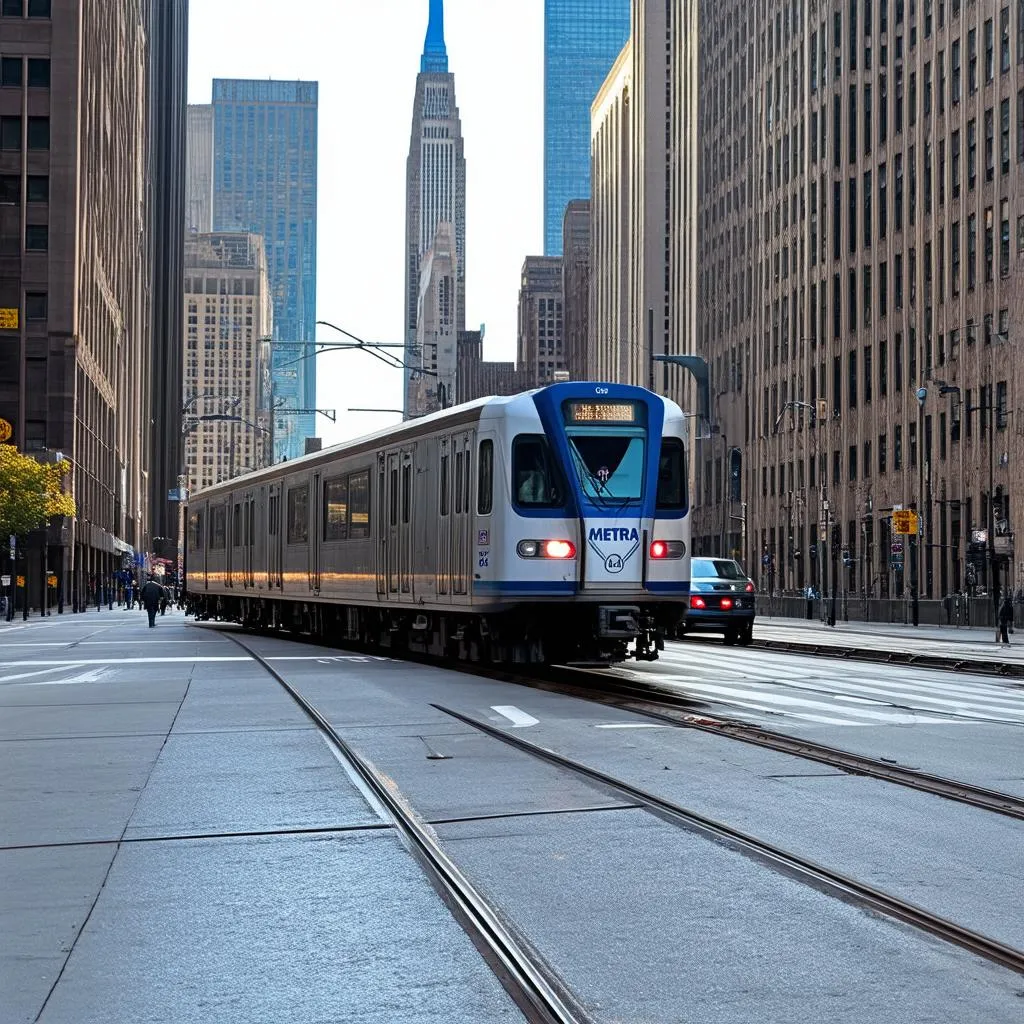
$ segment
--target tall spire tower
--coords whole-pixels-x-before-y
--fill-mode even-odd
[[[444,33],[443,0],[430,0],[428,24],[415,92],[409,154],[407,162],[404,337],[406,370],[403,408],[407,419],[451,404],[456,362],[457,335],[465,329],[465,168],[464,149],[453,75],[449,72]],[[448,226],[442,233],[443,261],[434,246],[440,225]],[[420,324],[420,307],[433,311],[429,323]],[[437,267],[450,265],[450,272],[440,273]],[[449,253],[450,241],[454,241],[454,251]],[[440,294],[427,294],[433,288]]]
[[[446,74],[448,70],[448,62],[444,36],[444,17],[443,0],[430,0],[428,25],[421,62],[421,73],[437,73]]]

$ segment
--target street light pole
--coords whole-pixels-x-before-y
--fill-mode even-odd
[[[1000,585],[999,570],[995,548],[994,470],[994,384],[991,373],[988,388],[988,487],[988,539],[995,636],[996,641],[1000,641],[999,618],[1000,596]]]

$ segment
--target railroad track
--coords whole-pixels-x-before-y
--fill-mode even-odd
[[[878,779],[1024,821],[1024,798],[910,768],[888,761],[772,731],[758,726],[729,719],[718,719],[692,713],[692,699],[677,691],[634,682],[612,673],[557,667],[535,676],[496,674],[497,678],[593,701],[598,701],[681,727],[726,737],[830,766],[849,773]]]
[[[527,951],[526,945],[505,926],[496,912],[464,876],[438,843],[431,829],[407,805],[391,783],[345,741],[320,711],[270,665],[268,661],[232,631],[223,632],[245,651],[283,688],[329,740],[337,757],[359,783],[368,801],[394,829],[421,866],[430,881],[507,991],[531,1024],[591,1024],[592,1018],[539,959]]]
[[[828,868],[808,859],[682,806],[576,760],[564,756],[483,721],[442,705],[433,704],[436,709],[465,724],[516,749],[598,785],[622,799],[636,803],[675,825],[726,843],[806,884],[844,900],[910,925],[1015,972],[1024,974],[1024,952],[933,913],[923,908]]]

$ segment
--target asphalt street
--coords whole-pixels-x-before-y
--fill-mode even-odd
[[[504,1021],[521,1015],[404,848],[362,796],[322,738],[278,684],[215,624],[189,624],[176,612],[148,631],[139,612],[94,612],[0,627],[0,874],[0,1021]],[[500,727],[891,892],[1017,947],[1024,947],[1020,822],[721,737],[670,727],[595,703],[457,672],[270,637],[247,641],[308,698],[433,828],[450,855],[510,925],[577,996],[595,1021],[1018,1021],[1022,979],[949,944],[830,895],[733,848],[662,820],[614,793],[510,747],[445,713],[445,707]],[[1006,790],[1021,783],[1024,689],[988,679],[865,665],[862,677],[847,662],[696,644],[655,664],[626,670],[672,680],[701,709],[910,755]]]

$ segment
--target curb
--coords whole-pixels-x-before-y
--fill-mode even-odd
[[[1015,664],[999,661],[919,654],[903,651],[891,651],[831,644],[763,639],[754,638],[750,646],[767,650],[776,650],[839,659],[854,660],[967,673],[984,674],[1007,678],[1024,678],[1024,664]]]

